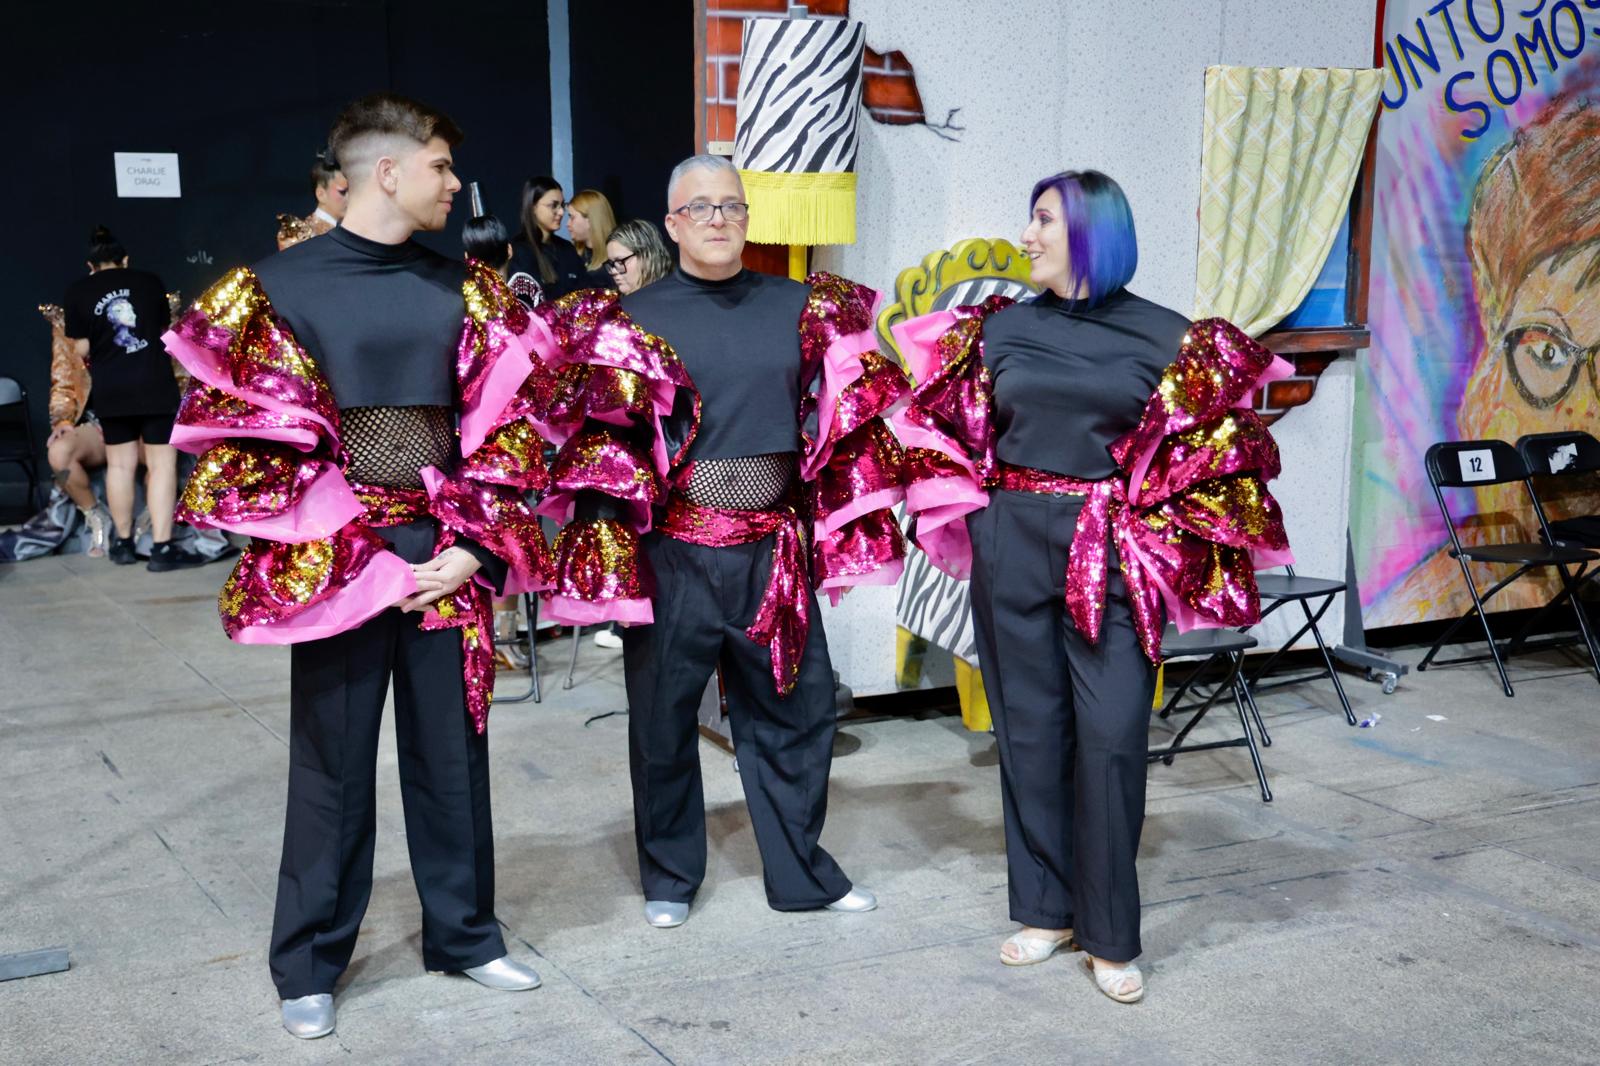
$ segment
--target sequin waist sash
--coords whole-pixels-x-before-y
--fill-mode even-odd
[[[809,630],[809,576],[806,561],[806,527],[797,508],[791,504],[767,510],[738,510],[697,505],[675,490],[670,494],[664,518],[656,525],[663,535],[699,546],[724,547],[753,543],[775,533],[771,572],[754,621],[745,633],[755,642],[769,648],[775,685],[780,696],[786,696],[794,689]]]
[[[1165,623],[1145,569],[1138,565],[1133,547],[1139,531],[1127,505],[1126,482],[1117,474],[1098,480],[1087,480],[1000,462],[993,487],[1008,491],[1085,496],[1070,545],[1065,580],[1065,604],[1076,628],[1092,643],[1097,643],[1102,628],[1113,538],[1124,548],[1118,553],[1136,627],[1143,638],[1153,633],[1157,640],[1140,639],[1148,655],[1152,646],[1159,648],[1159,632]],[[1160,661],[1158,651],[1151,660]]]
[[[492,701],[495,678],[491,600],[489,590],[469,578],[453,592],[435,602],[432,609],[420,614],[418,625],[421,630],[460,629],[463,649],[464,700],[469,714],[481,730]],[[352,489],[365,508],[362,520],[372,528],[401,525],[435,517],[431,512],[429,494],[422,489],[352,483]],[[456,534],[444,522],[436,520],[434,556],[455,544]]]

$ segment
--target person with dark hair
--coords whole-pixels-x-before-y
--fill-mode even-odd
[[[1277,448],[1247,403],[1255,387],[1287,366],[1232,325],[1215,319],[1199,323],[1127,291],[1138,261],[1132,212],[1119,185],[1093,170],[1054,174],[1035,184],[1021,242],[1038,295],[1019,304],[994,296],[981,305],[937,312],[893,328],[917,384],[912,404],[891,418],[908,454],[907,504],[918,544],[941,570],[972,581],[973,619],[1000,758],[1012,919],[1024,926],[1001,946],[1001,962],[1012,967],[1040,963],[1062,948],[1086,951],[1097,988],[1119,1003],[1142,999],[1139,890],[1135,863],[1144,814],[1148,725],[1164,623],[1242,627],[1260,618],[1252,568],[1288,561],[1283,521],[1263,482],[1277,473]]]
[[[462,238],[465,254],[470,258],[479,260],[503,275],[510,261],[512,249],[509,231],[497,216],[484,214],[471,218],[463,225]]]
[[[537,280],[525,272],[512,270],[513,247],[509,232],[503,222],[495,215],[480,212],[464,224],[462,235],[465,254],[470,258],[479,260],[494,269],[507,283],[509,289],[526,307],[533,308],[543,301],[543,289]]]
[[[301,218],[288,214],[279,214],[278,221],[277,248],[281,251],[294,244],[326,232],[338,225],[346,210],[349,183],[345,176],[331,160],[331,152],[326,149],[318,153],[310,171],[311,188],[317,205],[311,215]]]
[[[126,248],[103,226],[92,233],[87,263],[89,275],[71,284],[63,301],[63,333],[74,342],[74,354],[92,373],[93,386],[88,402],[101,427],[107,461],[106,496],[114,528],[107,554],[121,566],[137,562],[134,546],[135,478],[142,458],[147,470],[146,493],[153,545],[146,569],[157,572],[201,565],[207,560],[172,543],[177,481],[177,451],[169,444],[180,395],[172,366],[158,339],[171,320],[164,282],[153,273],[129,268]]]
[[[340,112],[329,142],[350,184],[349,210],[339,228],[222,278],[166,337],[169,348],[197,378],[180,415],[179,444],[203,455],[183,497],[189,521],[253,536],[219,599],[224,628],[239,643],[290,643],[290,750],[287,813],[269,960],[287,1031],[301,1039],[325,1035],[335,1027],[333,992],[352,955],[371,891],[376,810],[375,769],[384,702],[392,680],[401,790],[413,875],[422,905],[422,956],[427,971],[458,971],[493,989],[537,988],[539,976],[509,957],[494,911],[494,869],[486,724],[494,677],[489,594],[532,591],[548,581],[548,550],[523,494],[545,484],[537,429],[522,416],[535,369],[527,353],[530,318],[491,268],[431,252],[412,237],[443,228],[460,184],[451,167],[461,132],[446,116],[416,101],[385,92],[358,100]]]
[[[572,388],[550,417],[561,445],[541,512],[566,523],[557,543],[556,575],[545,616],[571,625],[622,621],[636,841],[646,922],[661,929],[683,924],[706,871],[705,816],[698,754],[697,709],[708,679],[719,664],[768,901],[775,910],[870,911],[877,905],[873,893],[855,885],[821,844],[837,711],[834,679],[815,592],[894,580],[903,564],[903,543],[891,509],[900,497],[901,455],[882,418],[909,390],[897,365],[874,350],[874,291],[829,274],[815,273],[807,284],[745,270],[741,260],[749,209],[738,172],[725,158],[707,155],[686,160],[670,175],[665,226],[679,247],[678,271],[625,296],[593,289],[536,309],[549,327],[536,346]]]
[[[540,282],[545,300],[552,300],[585,287],[588,267],[573,245],[558,233],[566,214],[567,207],[562,187],[548,175],[528,178],[524,185],[520,211],[521,232],[513,244],[512,273],[524,273]]]

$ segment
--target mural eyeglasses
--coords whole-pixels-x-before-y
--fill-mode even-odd
[[[1596,367],[1596,359],[1600,352],[1600,344],[1587,347],[1579,345],[1558,328],[1540,325],[1529,325],[1511,329],[1503,335],[1502,344],[1511,379],[1518,392],[1529,405],[1539,409],[1553,408],[1571,394],[1587,365],[1590,388],[1600,397],[1600,373]]]

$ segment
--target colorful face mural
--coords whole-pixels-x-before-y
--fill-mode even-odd
[[[1353,536],[1367,627],[1449,618],[1471,606],[1422,466],[1426,447],[1439,439],[1497,438],[1513,443],[1523,434],[1571,429],[1600,434],[1600,55],[1600,0],[1506,3],[1501,0],[1388,0],[1385,28],[1386,93],[1380,123],[1370,311],[1374,346],[1360,362]],[[1537,540],[1537,524],[1521,482],[1451,492],[1447,497],[1465,540]],[[1600,511],[1594,485],[1539,482],[1555,517]],[[1547,599],[1548,589],[1530,584],[1496,598],[1499,609],[1533,606]]]

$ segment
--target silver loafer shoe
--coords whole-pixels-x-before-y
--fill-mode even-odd
[[[670,928],[682,925],[687,919],[690,905],[686,902],[679,902],[647,900],[644,909],[646,920],[652,926],[658,928]]]
[[[873,911],[879,906],[875,895],[869,890],[856,886],[839,899],[827,905],[827,909],[840,912],[859,913]]]
[[[335,1026],[335,1009],[332,994],[316,994],[281,1001],[282,1025],[290,1035],[300,1039],[314,1039],[333,1033]]]
[[[460,971],[478,983],[489,988],[506,991],[524,991],[538,988],[541,984],[541,978],[532,968],[511,959],[508,955],[479,966]]]

